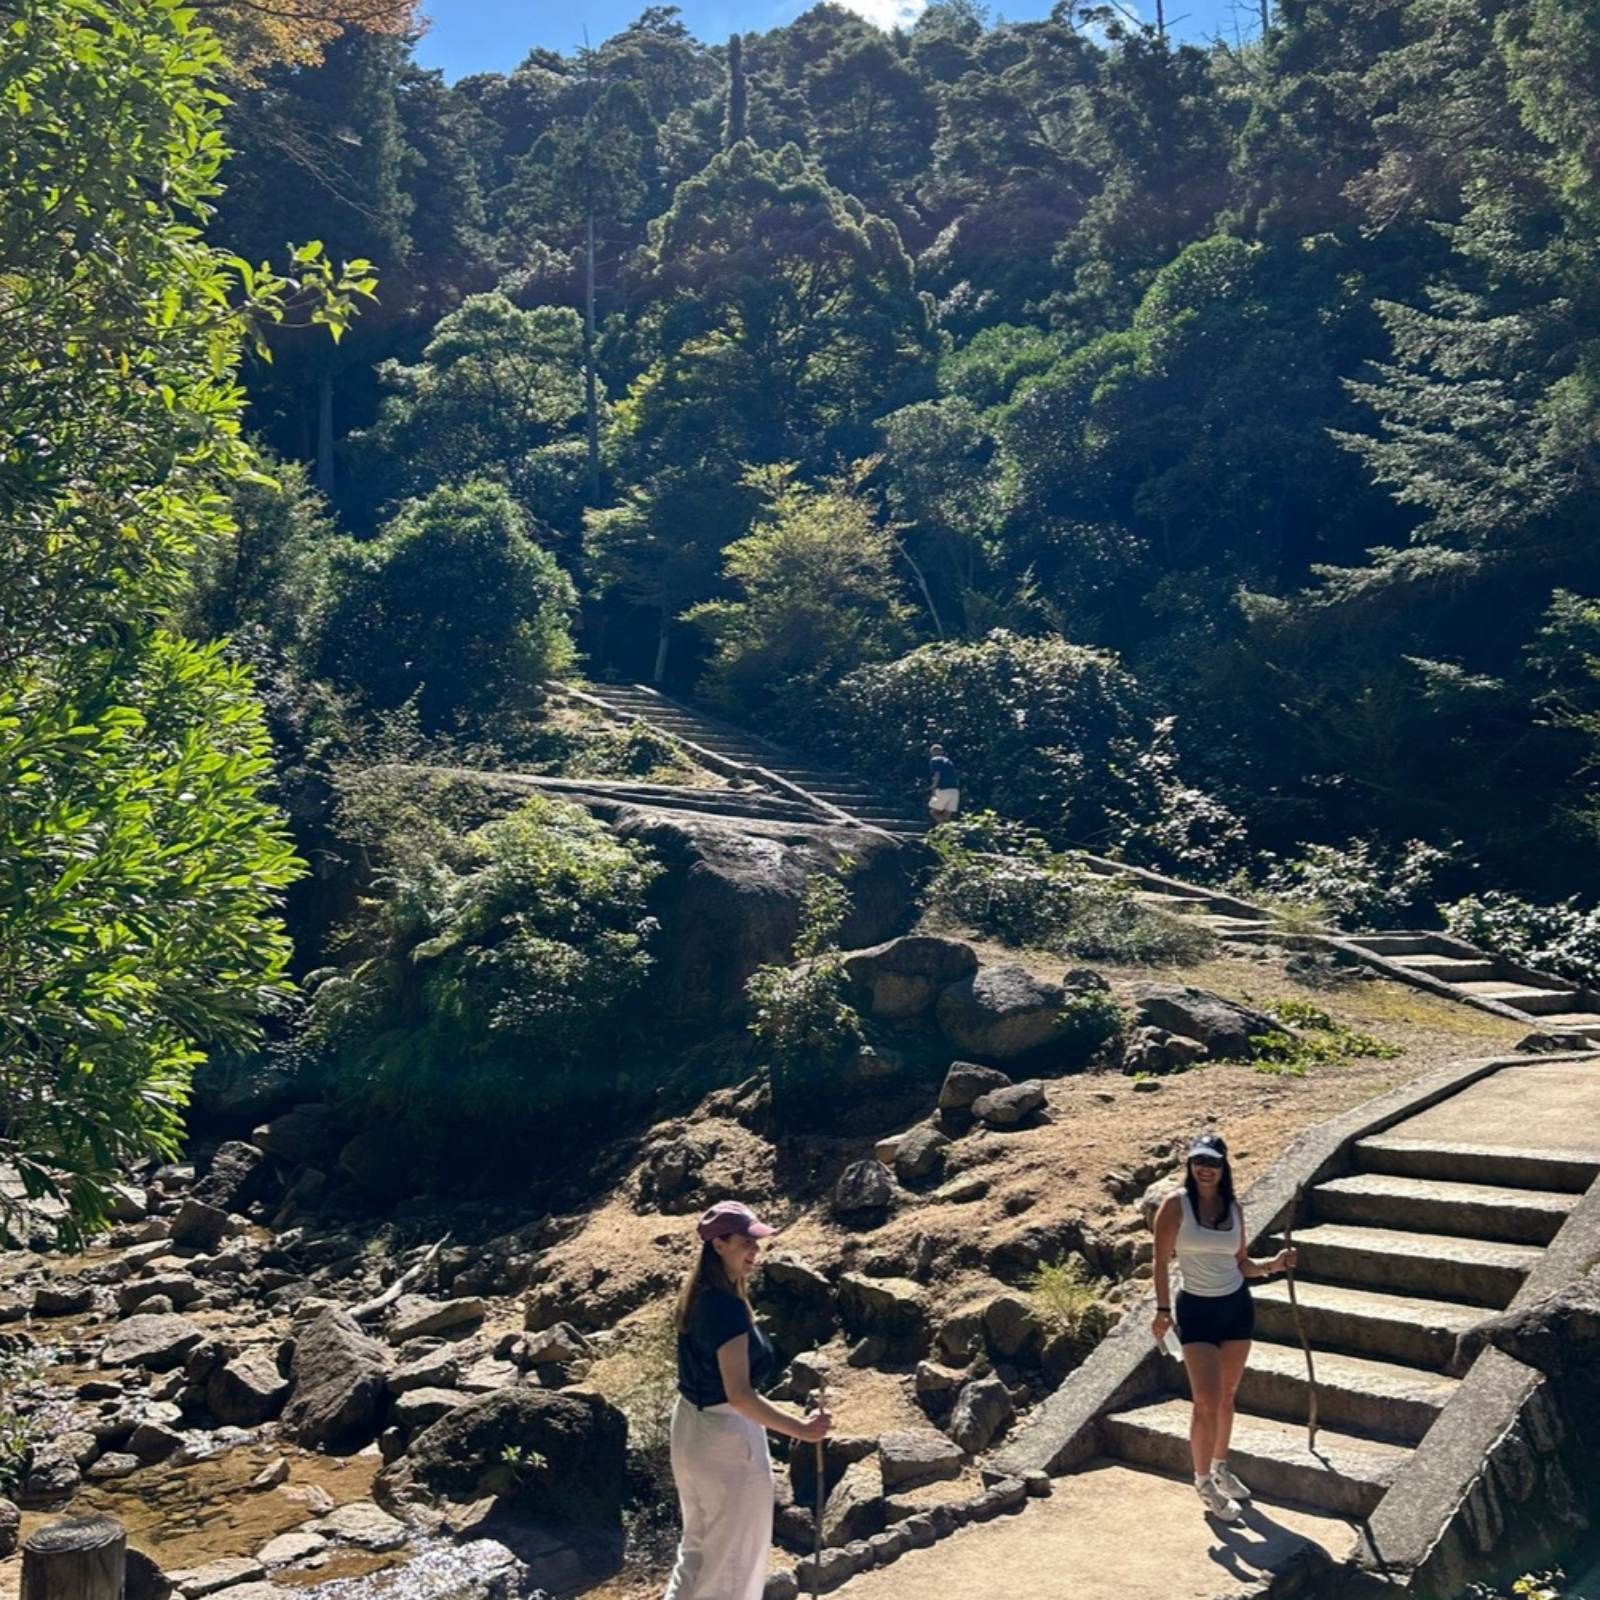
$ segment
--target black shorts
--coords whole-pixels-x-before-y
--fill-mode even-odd
[[[1254,1308],[1248,1285],[1241,1284],[1239,1288],[1227,1295],[1218,1297],[1203,1296],[1180,1290],[1176,1302],[1176,1319],[1180,1342],[1185,1345],[1196,1343],[1218,1345],[1228,1342],[1252,1340],[1254,1325]]]

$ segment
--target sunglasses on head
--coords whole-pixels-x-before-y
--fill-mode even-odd
[[[1213,1168],[1220,1169],[1224,1164],[1222,1158],[1211,1156],[1195,1156],[1190,1158],[1191,1165],[1208,1169]]]

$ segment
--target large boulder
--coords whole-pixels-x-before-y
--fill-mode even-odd
[[[1046,1096],[1042,1081],[1030,1079],[983,1095],[973,1102],[971,1109],[973,1116],[992,1128],[1014,1127],[1025,1123],[1043,1109],[1046,1103]]]
[[[839,1280],[839,1312],[846,1332],[851,1338],[874,1337],[884,1340],[886,1357],[893,1360],[912,1361],[927,1355],[931,1340],[926,1295],[920,1286],[911,1280],[892,1278],[871,1278],[862,1274],[846,1273]]]
[[[251,1125],[304,1098],[311,1068],[287,1053],[268,1053],[241,1056],[225,1050],[215,1050],[194,1071],[191,1088],[192,1102],[198,1111],[220,1123]]]
[[[346,1451],[357,1450],[377,1437],[387,1399],[385,1350],[341,1310],[323,1309],[297,1336],[290,1374],[291,1392],[283,1409],[281,1429],[286,1436],[307,1447]]]
[[[138,1314],[128,1317],[113,1330],[102,1349],[99,1359],[101,1368],[135,1366],[158,1372],[168,1371],[183,1364],[190,1351],[201,1342],[205,1331],[197,1324],[182,1315],[169,1314]]]
[[[782,1360],[826,1343],[837,1326],[833,1285],[824,1275],[793,1254],[781,1253],[764,1258],[757,1293],[757,1301],[764,1323]]]
[[[332,1108],[324,1103],[309,1103],[296,1106],[255,1128],[251,1138],[258,1148],[291,1167],[306,1165],[324,1166],[331,1163],[345,1137],[345,1132]]]
[[[1014,1406],[1007,1388],[998,1376],[992,1374],[971,1381],[964,1386],[957,1398],[950,1422],[950,1434],[959,1446],[970,1454],[980,1453],[990,1445],[1014,1415]]]
[[[841,934],[845,946],[869,946],[888,939],[908,926],[915,912],[914,877],[922,862],[923,849],[875,830],[661,813],[628,807],[620,810],[613,827],[620,836],[647,844],[667,869],[652,889],[652,910],[661,925],[656,975],[665,1012],[676,1017],[716,1017],[743,1004],[745,982],[760,965],[790,961],[807,881],[820,872],[841,876],[849,886],[852,907]]]
[[[1007,1064],[1044,1057],[1060,1042],[1059,1019],[1067,993],[1062,985],[1039,979],[1020,966],[987,967],[946,987],[940,994],[935,1010],[939,1028],[952,1047],[984,1064]]]
[[[376,1502],[402,1519],[436,1531],[470,1532],[500,1540],[529,1563],[534,1585],[574,1588],[582,1561],[621,1553],[627,1424],[624,1415],[598,1395],[521,1387],[484,1394],[447,1413],[412,1440],[406,1454],[382,1470],[373,1487]]]
[[[875,1463],[868,1458],[848,1466],[844,1475],[828,1495],[824,1505],[822,1526],[823,1544],[832,1547],[843,1546],[855,1540],[866,1539],[883,1531],[887,1523],[882,1479]]]
[[[831,1204],[834,1214],[841,1217],[866,1215],[874,1218],[883,1215],[894,1202],[896,1191],[894,1180],[889,1168],[875,1159],[862,1159],[847,1166],[836,1182]]]
[[[931,1429],[890,1431],[879,1439],[879,1465],[882,1484],[886,1490],[907,1489],[928,1482],[959,1478],[963,1467],[963,1454],[960,1447],[942,1433]],[[919,1383],[919,1392],[930,1392]],[[952,1380],[959,1381],[956,1374],[948,1374]]]
[[[917,1017],[931,1010],[943,988],[978,971],[978,958],[972,946],[965,941],[937,936],[915,935],[895,939],[868,949],[852,951],[843,960],[852,989],[852,1000],[866,1013],[887,1020],[902,1020]]]
[[[1247,1060],[1252,1056],[1251,1038],[1282,1031],[1283,1024],[1267,1014],[1191,986],[1146,982],[1134,989],[1138,1024],[1161,1029],[1204,1045],[1211,1060]]]

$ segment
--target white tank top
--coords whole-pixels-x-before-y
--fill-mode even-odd
[[[1219,1297],[1234,1293],[1245,1281],[1236,1256],[1242,1241],[1242,1213],[1235,1203],[1228,1227],[1219,1229],[1203,1227],[1195,1216],[1186,1191],[1180,1191],[1181,1219],[1176,1245],[1176,1253],[1184,1291],[1206,1297]]]

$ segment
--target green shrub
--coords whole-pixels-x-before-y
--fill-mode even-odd
[[[1105,1280],[1091,1277],[1081,1259],[1073,1257],[1060,1264],[1041,1264],[1025,1282],[1024,1288],[1052,1328],[1070,1336],[1079,1347],[1080,1354],[1087,1354],[1104,1338],[1117,1319],[1117,1313],[1102,1297],[1109,1286]]]
[[[1600,909],[1581,909],[1576,896],[1552,905],[1539,905],[1500,891],[1490,891],[1440,907],[1448,930],[1454,936],[1533,967],[1562,974],[1588,984],[1600,984]]]
[[[1240,895],[1307,908],[1316,920],[1330,919],[1348,927],[1388,928],[1435,920],[1432,899],[1434,885],[1443,872],[1457,863],[1458,843],[1442,849],[1414,838],[1391,846],[1372,839],[1352,838],[1343,845],[1305,844],[1299,857],[1280,859],[1269,854],[1261,857],[1253,877],[1234,880]]]
[[[577,806],[538,797],[461,835],[436,822],[432,851],[377,845],[378,889],[354,938],[367,957],[319,977],[300,1044],[323,1062],[336,1098],[363,1119],[399,1119],[426,1151],[438,1152],[456,1137],[470,1137],[483,1152],[525,1149],[529,1117],[559,1111],[579,1115],[613,1091],[618,1044],[643,1023],[633,1006],[651,965],[645,894],[660,869],[641,845],[619,839]]]
[[[1303,1076],[1310,1065],[1328,1065],[1355,1058],[1393,1059],[1403,1054],[1402,1048],[1349,1028],[1310,1003],[1297,1000],[1273,1001],[1266,1009],[1289,1027],[1249,1039],[1257,1071],[1276,1075]]]
[[[1241,838],[1238,819],[1179,778],[1170,721],[1159,717],[1133,676],[1109,654],[1051,638],[1031,638],[998,629],[979,642],[931,644],[889,663],[862,666],[841,680],[816,726],[825,728],[829,752],[850,765],[917,793],[926,787],[926,750],[933,741],[944,744],[958,768],[968,803],[990,807],[1056,839],[1097,850],[1122,849],[1133,859],[1161,861],[1197,872],[1215,873],[1237,854]]]
[[[762,965],[746,983],[751,1009],[748,1029],[766,1057],[775,1125],[793,1129],[817,1118],[816,1091],[843,1056],[864,1042],[860,1018],[846,999],[847,979],[838,940],[849,906],[848,891],[838,879],[818,873],[807,882],[794,954],[797,966]]]
[[[1053,851],[1039,833],[984,811],[935,828],[928,838],[939,864],[923,895],[924,910],[933,922],[964,927],[1011,946],[1041,949],[1081,958],[1132,962],[1197,961],[1214,949],[1215,938],[1203,924],[1139,902],[1128,879],[1110,878],[1090,870],[1079,853]]]

